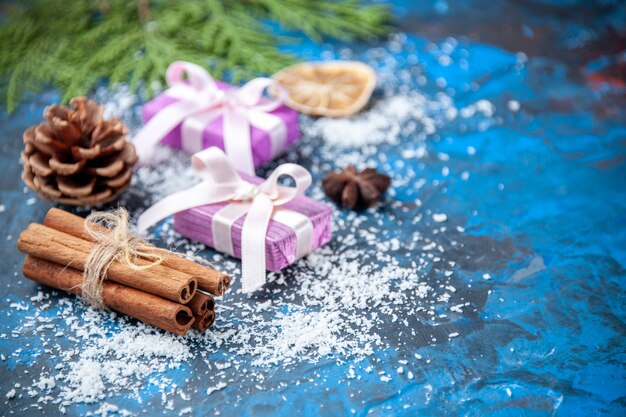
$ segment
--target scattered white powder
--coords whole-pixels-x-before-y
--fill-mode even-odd
[[[465,305],[463,304],[459,304],[450,307],[450,311],[454,312],[461,313],[463,312],[462,307]]]
[[[216,386],[208,388],[206,392],[207,395],[209,395],[214,392],[217,391],[221,390],[227,386],[228,385],[224,382],[221,382],[216,385]]]
[[[302,310],[285,313],[278,313],[276,319],[272,320],[268,329],[263,329],[264,340],[255,348],[253,354],[258,358],[252,363],[265,366],[272,364],[288,363],[306,356],[314,360],[332,354],[348,354],[354,349],[359,347],[357,341],[346,338],[344,334],[349,331],[348,324],[338,311],[329,312],[321,311],[308,313]]]
[[[465,107],[460,109],[459,112],[461,117],[466,119],[472,117],[477,113],[481,113],[484,117],[491,117],[495,112],[495,107],[492,103],[487,100],[482,99],[476,102]]]
[[[416,96],[411,98],[406,96],[395,96],[379,102],[371,109],[351,118],[342,118],[338,119],[322,118],[311,124],[307,130],[306,135],[321,135],[326,143],[337,146],[346,147],[385,142],[396,143],[401,131],[401,124],[410,118],[414,108],[418,108],[427,100],[422,96]]]
[[[16,395],[16,390],[14,389],[10,389],[12,390],[8,391],[5,397],[8,399],[11,399],[15,397]]]
[[[519,111],[519,110],[521,106],[519,102],[515,100],[512,100],[508,101],[507,105],[510,111],[515,112]]]
[[[122,416],[124,417],[133,415],[132,413],[125,409],[122,409],[115,405],[110,403],[104,402],[101,406],[92,413],[86,413],[87,416],[91,415],[95,415],[104,417],[113,416]],[[63,407],[60,408],[63,410]]]
[[[35,386],[41,390],[51,389],[55,387],[57,385],[54,379],[55,378],[42,376],[39,380],[35,385]]]
[[[60,353],[68,367],[61,367],[57,377],[63,384],[61,388],[63,405],[68,405],[74,402],[95,402],[105,398],[109,394],[135,387],[141,387],[150,375],[177,367],[192,356],[187,345],[172,335],[158,331],[146,325],[122,325],[116,333],[111,334],[100,324],[106,313],[83,307],[82,302],[71,303],[64,303],[65,307],[61,310],[61,314],[70,325],[72,332],[80,341],[80,349],[66,351]],[[55,387],[54,378],[42,378],[36,385],[41,389]],[[74,319],[78,311],[82,309],[84,324]]]
[[[413,136],[414,139],[423,140],[436,132],[438,127],[445,122],[455,118],[457,112],[450,97],[443,94],[438,95],[434,98],[429,98],[416,92],[405,95],[395,95],[376,101],[372,108],[350,118],[333,119],[329,118],[322,118],[304,126],[304,134],[312,136],[321,136],[328,145],[339,147],[356,147],[383,143],[396,144],[401,137]]]
[[[433,221],[439,223],[447,221],[447,215],[443,213],[436,213],[432,215]]]

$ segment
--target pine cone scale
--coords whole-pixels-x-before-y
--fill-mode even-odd
[[[127,169],[119,175],[113,178],[103,181],[103,183],[112,188],[121,188],[127,185],[129,185],[132,177],[132,169]]]
[[[59,161],[53,157],[50,159],[49,164],[50,168],[55,172],[61,175],[72,175],[77,173],[81,171],[84,167],[87,161],[86,160],[82,160],[78,162],[72,163],[64,163]]]
[[[131,144],[127,144],[123,150],[120,155],[120,158],[125,161],[128,166],[134,166],[138,161],[138,156],[136,152],[135,147]]]
[[[91,205],[100,204],[104,201],[112,201],[118,197],[124,190],[120,190],[116,193],[113,193],[110,189],[106,189],[99,192],[92,193],[90,196],[84,197],[81,200],[83,205]],[[57,200],[63,204],[71,205],[74,199],[66,198],[61,198]]]
[[[56,117],[64,120],[68,120],[69,110],[67,107],[56,105],[58,104],[54,104],[47,107],[44,111],[44,118],[50,120]]]
[[[48,177],[54,173],[49,164],[49,160],[45,156],[40,153],[35,153],[28,158],[30,166],[32,170],[36,175],[44,177]]]
[[[71,148],[72,154],[75,159],[95,159],[99,157],[123,150],[126,143],[124,137],[118,137],[114,142],[105,144],[104,146],[100,143],[95,144],[93,147],[87,148],[79,146],[74,146]]]
[[[34,189],[35,187],[34,180],[34,176],[30,170],[24,170],[22,173],[21,177],[24,182],[29,188]]]
[[[97,178],[95,177],[92,178],[87,182],[81,184],[72,177],[63,177],[59,176],[61,177],[57,177],[57,181],[58,189],[64,194],[71,197],[83,197],[91,195],[93,193]]]
[[[33,148],[48,155],[58,154],[59,152],[52,144],[51,139],[41,132],[38,125],[37,127],[29,128],[24,134],[24,140],[25,144],[30,144]]]
[[[128,133],[124,125],[118,120],[112,120],[107,123],[99,123],[95,128],[92,134],[92,146],[105,140],[110,139],[117,140],[120,136],[124,136]]]
[[[117,176],[124,168],[126,166],[125,161],[121,160],[116,160],[112,163],[103,167],[97,167],[92,169],[94,174],[100,176],[110,178]]]
[[[71,146],[79,143],[81,139],[81,131],[74,125],[64,120],[55,117],[52,121],[54,125],[55,133],[56,138],[63,138],[64,142]]]
[[[41,191],[42,194],[49,196],[48,198],[60,198],[62,195],[61,191],[57,188],[55,188],[57,184],[51,185],[52,181],[48,179],[40,177],[34,177],[32,181],[36,188]]]

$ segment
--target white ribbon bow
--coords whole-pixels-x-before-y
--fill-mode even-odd
[[[239,89],[220,90],[216,82],[204,68],[192,63],[177,60],[168,67],[166,78],[170,87],[165,94],[180,100],[161,110],[138,132],[133,141],[140,160],[144,161],[150,158],[155,146],[172,130],[182,123],[181,137],[183,149],[193,153],[200,151],[203,147],[203,134],[205,127],[219,116],[223,116],[223,127],[224,149],[237,170],[249,174],[254,174],[253,156],[250,133],[251,125],[269,133],[270,142],[270,157],[274,158],[284,150],[287,134],[287,127],[282,119],[269,113],[281,106],[287,94],[274,80],[267,78],[255,78]],[[274,99],[263,98],[263,93],[269,86],[273,86],[280,95]]]
[[[270,219],[287,225],[295,231],[297,242],[297,249],[293,260],[308,254],[312,248],[313,226],[309,218],[300,213],[281,207],[305,191],[312,182],[311,174],[303,167],[290,163],[281,165],[262,183],[257,185],[243,180],[233,168],[224,154],[219,148],[213,147],[192,155],[192,164],[203,181],[189,189],[170,195],[149,208],[139,217],[137,227],[140,233],[170,215],[195,207],[226,201],[230,203],[215,214],[212,220],[213,243],[216,249],[234,255],[231,228],[236,220],[245,215],[242,231],[241,245],[242,273],[242,286],[245,293],[253,291],[265,284],[266,250],[265,241]],[[278,185],[278,178],[285,175],[293,178],[295,185],[291,187]]]

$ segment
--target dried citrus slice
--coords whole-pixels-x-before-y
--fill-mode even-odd
[[[376,75],[372,68],[360,62],[352,61],[330,61],[317,63],[302,63],[285,68],[277,73],[272,77],[286,90],[288,97],[285,102],[288,106],[302,113],[310,115],[334,117],[340,117],[352,115],[361,110],[367,103],[376,84]]]

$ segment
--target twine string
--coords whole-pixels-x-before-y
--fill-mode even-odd
[[[114,262],[118,262],[132,271],[142,271],[162,263],[164,258],[156,253],[158,249],[149,245],[138,235],[129,230],[129,214],[123,207],[110,212],[94,212],[85,219],[84,226],[85,230],[96,242],[94,249],[90,252],[85,265],[83,274],[82,297],[92,304],[98,307],[104,307],[102,296],[103,282],[106,278],[108,270]],[[137,259],[142,259],[149,262],[140,264]]]

